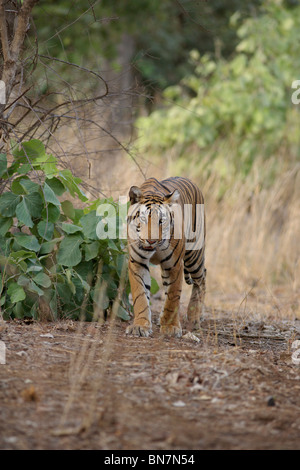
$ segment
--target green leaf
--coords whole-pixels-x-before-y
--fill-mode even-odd
[[[93,261],[89,260],[91,261],[83,261],[77,265],[74,269],[80,276],[82,278],[87,281],[92,279],[91,278],[94,276],[94,265]]]
[[[75,214],[73,219],[72,219],[75,224],[81,223],[80,222],[81,216],[82,218],[84,214],[84,210],[82,209],[75,208],[74,210]]]
[[[39,272],[43,270],[43,267],[38,265],[31,265],[33,266],[29,266],[27,269],[27,273],[32,272]]]
[[[56,284],[56,288],[58,295],[58,296],[63,303],[65,303],[70,302],[72,295],[72,293],[69,286],[67,284],[63,283],[58,283]]]
[[[43,287],[48,288],[51,286],[51,280],[49,277],[49,276],[42,272],[39,273],[33,277],[33,281],[37,284]]]
[[[69,219],[74,220],[75,216],[75,210],[71,201],[66,200],[61,203],[61,205],[63,212]]]
[[[0,178],[5,174],[7,173],[7,161],[6,154],[2,153],[0,153]]]
[[[118,274],[119,278],[121,278],[122,274],[124,277],[124,273],[126,273],[127,272],[123,270],[126,268],[127,270],[127,263],[127,259],[124,253],[120,254],[118,254],[116,260],[116,270]],[[124,262],[126,265],[126,266],[124,266]]]
[[[29,227],[33,227],[33,223],[31,217],[40,217],[43,205],[42,199],[39,193],[34,192],[29,194],[22,196],[22,201],[17,205],[16,215],[19,221],[25,225]]]
[[[19,174],[23,175],[28,173],[32,168],[30,164],[26,163],[22,165],[18,168],[16,170]]]
[[[35,253],[31,251],[20,250],[16,251],[12,251],[9,256],[9,257],[13,262],[17,264],[26,259],[28,259],[32,258],[32,259],[36,258],[36,253]]]
[[[56,205],[49,203],[42,211],[42,216],[44,220],[48,220],[50,222],[55,223],[59,219],[61,212],[60,214],[60,209]]]
[[[25,194],[25,190],[24,189],[20,184],[19,179],[15,179],[12,183],[11,185],[11,189],[14,194],[21,195]]]
[[[54,230],[54,224],[51,222],[42,220],[38,223],[37,228],[39,235],[44,239],[48,241],[51,241],[53,236]]]
[[[73,272],[77,277],[78,275],[78,277],[83,288],[86,292],[89,292],[91,287],[89,283],[84,280],[76,270],[73,270]]]
[[[22,200],[18,205],[16,209],[16,215],[19,221],[20,222],[26,226],[31,228],[34,225],[25,199],[22,199]]]
[[[81,184],[81,179],[73,176],[70,170],[66,169],[59,171],[59,176],[60,176],[63,182],[63,183],[73,197],[74,197],[76,193],[80,199],[84,202],[88,200],[88,199],[78,185],[80,182]]]
[[[159,290],[160,289],[158,284],[155,278],[151,277],[151,286],[150,290],[151,294],[156,294]]]
[[[81,261],[82,257],[82,253],[79,247],[83,240],[81,236],[77,234],[73,234],[68,236],[63,239],[60,245],[57,255],[57,262],[62,265],[70,267],[75,266]]]
[[[98,256],[99,248],[99,242],[97,241],[95,241],[89,244],[85,244],[84,248],[85,252],[85,260],[88,261],[97,257]]]
[[[20,201],[20,196],[16,195],[11,192],[5,192],[0,198],[0,211],[2,216],[5,217],[11,217],[15,216],[16,208]]]
[[[72,224],[63,222],[59,222],[61,223],[58,223],[58,227],[60,227],[65,233],[72,234],[83,230],[82,227]]]
[[[66,189],[62,182],[56,177],[52,177],[51,179],[47,178],[45,181],[45,182],[52,190],[55,194],[55,195],[60,196],[66,191]]]
[[[125,321],[131,320],[130,319],[130,317],[128,313],[121,304],[117,304],[115,308],[115,305],[114,308],[116,312],[116,316],[120,318]]]
[[[33,280],[30,280],[30,281],[27,287],[28,289],[29,290],[34,293],[38,294],[40,296],[44,295],[44,291],[42,290],[37,286]]]
[[[96,216],[96,211],[94,210],[80,218],[80,221],[79,221],[83,228],[83,232],[85,237],[92,240],[98,240],[98,237],[96,233],[96,229],[97,225],[100,220],[100,216]]]
[[[13,152],[13,154],[15,158],[28,157],[30,161],[31,161],[46,154],[45,147],[43,143],[39,140],[35,139],[33,139],[30,141],[22,143],[20,150],[16,148]]]
[[[22,178],[20,181],[20,185],[24,188],[27,194],[35,192],[38,192],[40,188],[40,186],[39,184],[32,181],[28,178]]]
[[[41,254],[39,255],[44,255],[52,252],[57,244],[57,243],[61,241],[61,238],[56,238],[52,240],[44,243],[42,243],[39,253]]]
[[[64,272],[66,273],[67,283],[73,295],[77,294],[76,293],[76,288],[73,282],[72,281],[72,271],[68,269]]]
[[[15,234],[15,238],[18,244],[23,247],[29,250],[35,251],[35,252],[39,251],[40,247],[40,245],[37,239],[34,235],[20,234]]]
[[[26,297],[26,295],[24,289],[15,282],[12,282],[9,286],[7,292],[11,299],[11,302],[14,303],[24,300]]]
[[[51,188],[46,182],[44,185],[44,196],[46,201],[55,205],[55,206],[59,206],[61,205],[54,192]]]
[[[36,164],[40,164],[39,165],[41,169],[50,180],[55,174],[57,174],[58,169],[57,168],[57,159],[51,154],[41,156],[36,159]]]
[[[43,201],[41,195],[37,192],[33,192],[23,197],[27,201],[27,205],[32,216],[36,218],[41,216],[41,212],[44,206]]]
[[[34,192],[29,194],[22,196],[22,201],[18,205],[16,209],[16,215],[19,221],[25,225],[29,227],[33,227],[33,223],[31,217],[31,216],[36,217],[40,217],[43,205],[41,197],[39,193]]]
[[[109,247],[111,251],[115,251],[120,253],[121,251],[116,245],[114,241],[110,239],[108,239],[108,247]]]
[[[17,282],[19,286],[25,287],[29,285],[31,279],[26,276],[22,274],[23,275],[20,275]]]
[[[11,218],[6,218],[0,217],[0,236],[5,236],[6,234],[9,230],[13,223],[13,219]]]

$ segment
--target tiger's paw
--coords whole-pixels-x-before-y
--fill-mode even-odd
[[[150,327],[138,325],[133,324],[133,325],[128,326],[126,330],[126,335],[130,335],[140,337],[149,337],[152,333],[151,325]]]
[[[180,326],[168,325],[162,325],[160,328],[161,335],[162,334],[166,336],[172,336],[180,338],[182,335],[182,330]]]

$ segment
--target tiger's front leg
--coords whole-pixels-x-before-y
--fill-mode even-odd
[[[151,281],[149,269],[149,262],[144,259],[142,264],[130,258],[129,263],[129,278],[133,300],[134,318],[134,322],[126,330],[126,334],[148,337],[152,332],[151,325],[151,313],[149,304],[150,302],[150,293]]]
[[[162,276],[163,284],[165,288],[165,295],[166,297],[164,306],[163,311],[160,316],[160,329],[163,334],[170,336],[180,337],[182,336],[182,332],[179,315],[179,308],[181,292],[182,288],[183,272],[183,264],[181,261],[178,265],[177,269],[173,268],[169,270],[162,270]]]

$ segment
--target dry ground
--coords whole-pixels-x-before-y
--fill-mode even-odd
[[[188,338],[161,338],[155,325],[152,338],[134,338],[125,336],[126,323],[104,324],[63,321],[52,323],[21,322],[17,321],[2,323],[0,327],[0,339],[6,343],[6,365],[0,365],[0,449],[104,449],[108,450],[127,449],[165,450],[188,449],[300,449],[300,366],[292,362],[292,342],[300,337],[300,321],[253,321],[240,317],[232,318],[231,312],[207,310],[198,342]],[[154,301],[153,311],[157,312],[160,308],[159,301]]]

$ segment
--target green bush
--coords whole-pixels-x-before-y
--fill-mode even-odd
[[[165,90],[166,105],[149,116],[140,118],[137,124],[139,131],[139,142],[142,151],[162,156],[168,154],[172,156],[177,171],[190,171],[189,165],[193,167],[193,172],[216,173],[225,178],[230,174],[247,176],[256,158],[267,159],[275,155],[283,154],[287,160],[294,161],[299,157],[299,106],[292,105],[291,98],[293,91],[291,87],[294,80],[299,79],[300,59],[298,48],[298,32],[300,28],[300,6],[289,9],[282,0],[264,2],[260,16],[249,18],[241,22],[238,13],[231,18],[231,26],[236,29],[239,41],[234,54],[228,61],[223,58],[216,59],[207,54],[200,56],[196,50],[191,53],[191,59],[195,67],[195,74],[188,76],[178,85]]]
[[[0,256],[1,278],[0,301],[2,315],[5,319],[29,317],[35,319],[39,318],[42,309],[46,309],[48,318],[56,319],[60,317],[91,320],[101,311],[107,311],[114,305],[115,313],[124,320],[128,319],[128,285],[126,265],[125,241],[118,239],[99,239],[96,232],[97,224],[103,222],[104,232],[107,227],[105,213],[97,216],[97,209],[103,204],[110,204],[114,209],[117,222],[119,215],[119,207],[110,199],[103,199],[89,202],[79,186],[81,180],[73,176],[69,169],[58,169],[57,160],[52,154],[47,154],[44,146],[38,139],[23,143],[21,149],[16,148],[13,152],[13,161],[8,166],[6,154],[0,154],[0,175],[3,185],[10,183],[10,189],[2,193],[0,200]],[[70,199],[77,197],[84,208],[75,208]]]

